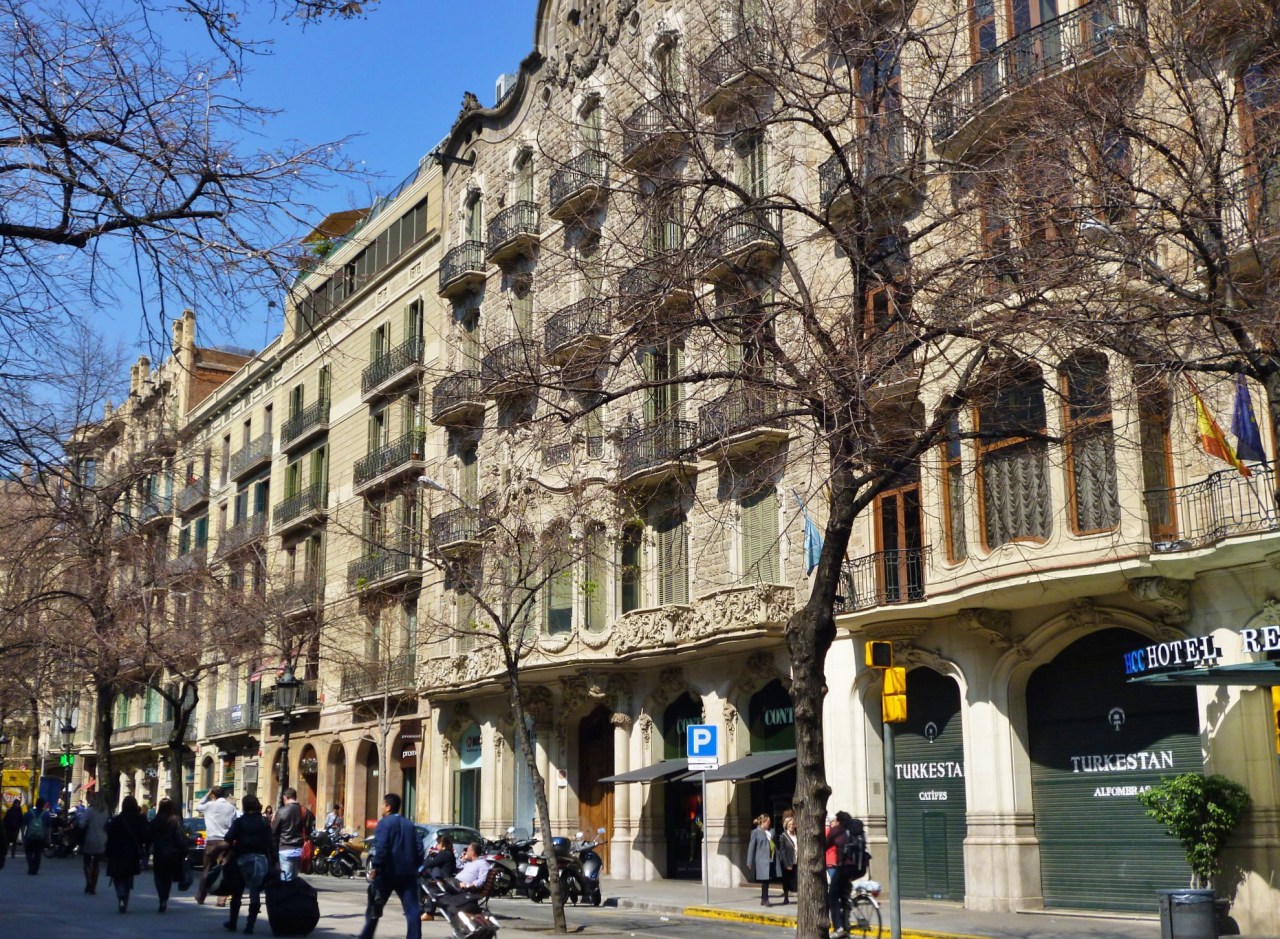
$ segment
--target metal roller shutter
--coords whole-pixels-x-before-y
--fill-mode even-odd
[[[1179,846],[1144,811],[1135,794],[1166,776],[1203,769],[1195,689],[1129,686],[1124,679],[1122,655],[1149,643],[1142,636],[1123,630],[1107,630],[1082,639],[1035,672],[1028,686],[1027,701],[1036,835],[1039,841],[1043,892],[1046,906],[1122,911],[1154,912],[1157,908],[1156,890],[1186,885],[1190,876]]]
[[[895,742],[896,779],[895,800],[898,821],[899,873],[902,896],[963,901],[965,892],[963,844],[966,833],[966,775],[963,763],[963,739],[959,689],[955,681],[927,668],[917,668],[908,673],[908,721],[898,727]],[[885,862],[873,861],[873,871],[886,872]]]

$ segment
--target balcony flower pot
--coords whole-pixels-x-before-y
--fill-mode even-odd
[[[1250,805],[1250,796],[1243,786],[1224,776],[1185,773],[1178,776],[1163,778],[1159,784],[1138,795],[1148,815],[1163,825],[1170,836],[1176,838],[1183,849],[1192,874],[1190,889],[1162,891],[1162,920],[1166,920],[1171,934],[1190,939],[1218,936],[1216,907],[1212,887],[1214,877],[1221,872],[1221,852]]]

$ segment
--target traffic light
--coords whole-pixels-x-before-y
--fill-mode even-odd
[[[75,757],[74,754],[62,754],[59,758],[59,766],[63,768],[69,768],[74,766],[74,761]]]
[[[891,641],[868,641],[865,646],[866,666],[873,668],[891,668],[893,664],[893,646]]]
[[[907,703],[906,670],[902,667],[889,667],[884,670],[883,675],[882,704],[882,720],[886,723],[901,723],[907,721]]]
[[[1280,755],[1280,686],[1272,686],[1270,689],[1271,697],[1272,727],[1275,740],[1276,752]]]

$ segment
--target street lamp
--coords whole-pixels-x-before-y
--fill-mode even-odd
[[[299,687],[301,683],[295,676],[292,664],[287,664],[283,675],[278,678],[275,685],[275,695],[276,703],[282,714],[282,743],[280,773],[280,799],[289,784],[289,746],[292,712],[296,704]]]
[[[9,737],[0,729],[0,769],[1,771],[7,758],[11,742]]]
[[[72,760],[71,755],[76,727],[73,721],[73,711],[68,708],[60,728],[61,739],[64,756],[64,804],[63,811],[64,817],[69,813],[71,792],[71,766]]]

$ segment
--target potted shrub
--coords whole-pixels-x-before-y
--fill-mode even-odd
[[[1162,778],[1159,784],[1137,795],[1148,815],[1163,825],[1169,835],[1179,840],[1192,874],[1190,891],[1162,891],[1162,893],[1197,893],[1213,909],[1213,879],[1221,870],[1221,850],[1251,804],[1249,794],[1242,785],[1224,776],[1185,773],[1174,777]],[[1176,919],[1180,909],[1196,920],[1204,914],[1191,905],[1197,898],[1188,897],[1182,906],[1171,897],[1172,913]],[[1189,922],[1184,934],[1199,936],[1206,933],[1194,931],[1195,926]],[[1179,936],[1185,930],[1174,930]]]

